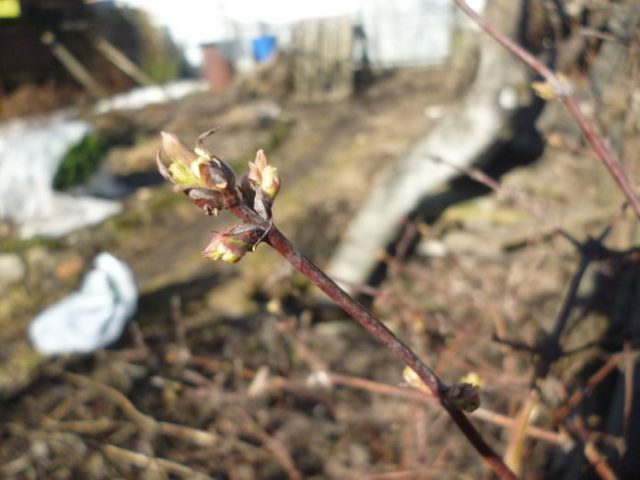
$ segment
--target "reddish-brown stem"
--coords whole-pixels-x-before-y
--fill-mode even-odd
[[[574,407],[586,396],[590,395],[599,384],[610,374],[618,368],[621,358],[620,354],[614,354],[587,380],[587,384],[582,388],[577,390],[567,399],[564,402],[554,415],[553,422],[554,427],[566,418]]]
[[[471,20],[477,24],[489,35],[505,48],[519,58],[546,80],[560,98],[580,128],[584,136],[593,149],[597,156],[604,164],[637,215],[640,219],[640,199],[634,190],[622,165],[619,160],[603,139],[596,131],[581,110],[567,83],[535,57],[504,34],[496,29],[492,24],[468,6],[465,0],[452,0]]]
[[[274,225],[270,225],[247,206],[241,204],[230,208],[231,212],[247,223],[259,225],[269,229],[264,241],[277,251],[298,270],[308,278],[330,298],[406,365],[416,372],[468,440],[501,479],[517,479],[515,475],[480,434],[460,408],[447,398],[447,385],[408,347],[390,330],[363,306],[344,291],[280,232]]]
[[[592,147],[597,156],[603,162],[636,213],[640,218],[640,200],[629,182],[625,169],[610,148],[596,131],[580,109],[574,95],[562,96],[563,102],[579,126],[583,134]]]
[[[330,298],[351,316],[405,364],[414,370],[425,383],[436,398],[442,398],[445,394],[447,387],[428,366],[424,364],[421,360],[380,321],[376,318],[362,305],[344,291],[309,259],[301,253],[277,228],[273,226],[266,239],[267,243],[280,253],[284,257],[297,269],[314,283]]]

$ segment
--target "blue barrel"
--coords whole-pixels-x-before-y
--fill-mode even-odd
[[[253,39],[252,42],[253,54],[254,58],[257,62],[262,63],[267,61],[275,54],[277,45],[277,41],[276,37],[268,35],[264,35]]]

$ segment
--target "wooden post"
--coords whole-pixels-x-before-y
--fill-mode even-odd
[[[295,56],[294,81],[296,97],[303,101],[334,101],[342,99],[352,94],[352,68],[351,59],[352,37],[352,26],[349,17],[341,17],[330,19],[304,21],[297,24],[293,32],[293,43]]]
[[[128,57],[109,42],[102,37],[97,37],[94,42],[95,47],[112,63],[119,69],[134,81],[140,85],[147,86],[154,85],[158,82],[156,82],[133,62]]]
[[[93,77],[90,73],[81,63],[56,37],[54,33],[50,31],[46,31],[41,37],[41,41],[50,48],[52,52],[68,71],[89,93],[91,95],[98,98],[106,95],[105,91]]]

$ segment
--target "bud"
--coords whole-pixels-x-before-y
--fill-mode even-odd
[[[280,178],[276,168],[268,164],[268,160],[261,148],[256,154],[255,162],[249,162],[250,171],[248,177],[251,181],[258,185],[261,189],[272,202],[274,200],[280,188]]]
[[[177,162],[183,163],[187,166],[197,159],[198,156],[190,149],[176,136],[170,133],[162,131],[161,133],[162,141],[162,148],[169,159],[172,163]]]
[[[482,380],[479,374],[475,372],[472,371],[467,373],[460,378],[460,382],[480,387],[482,387]]]
[[[481,404],[479,396],[479,389],[478,385],[474,385],[467,383],[459,383],[448,387],[445,393],[446,398],[460,409],[467,412],[472,412],[479,408],[480,404]]]
[[[181,189],[198,187],[219,190],[223,190],[235,187],[235,176],[231,168],[223,161],[206,151],[201,144],[203,136],[199,137],[197,142],[198,146],[195,151],[190,150],[185,144],[174,135],[166,132],[162,132],[162,149],[170,160],[168,169],[163,165],[158,155],[159,170],[162,174]],[[202,135],[210,135],[211,131]]]
[[[235,184],[235,176],[230,166],[205,150],[201,140],[213,131],[209,131],[199,137],[196,143],[197,147],[194,152],[174,135],[166,132],[162,132],[162,149],[170,161],[168,168],[164,165],[158,151],[157,160],[158,168],[162,176],[174,183],[176,190],[186,193],[196,205],[204,210],[207,215],[217,214],[219,210],[238,204],[239,199]]]
[[[203,253],[204,257],[213,260],[221,260],[228,263],[237,263],[248,251],[253,251],[264,235],[264,230],[254,225],[248,225],[244,224],[235,226],[219,232],[215,232],[209,244]]]
[[[199,186],[203,186],[200,175],[200,165],[203,160],[192,151],[179,139],[175,135],[165,132],[161,132],[162,140],[162,149],[170,160],[169,168],[164,170],[169,174],[170,180],[177,185],[181,185],[194,187]]]
[[[556,77],[542,82],[532,82],[531,86],[535,94],[541,98],[548,101],[557,99],[560,97],[568,96],[572,94],[572,87],[568,78],[559,72]]]

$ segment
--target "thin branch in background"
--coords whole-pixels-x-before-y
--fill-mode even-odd
[[[513,425],[510,429],[509,434],[509,439],[507,451],[505,454],[505,461],[516,474],[520,475],[522,472],[522,462],[525,452],[526,429],[530,421],[535,408],[539,405],[538,393],[535,389],[531,389],[527,396],[514,420]]]
[[[491,177],[481,170],[473,167],[461,167],[453,164],[441,158],[435,157],[430,157],[434,162],[446,165],[454,169],[460,173],[485,186],[501,197],[509,201],[517,207],[527,212],[542,222],[549,222],[548,217],[548,211],[537,206],[525,196],[518,192],[506,188],[497,180]],[[555,222],[551,224],[548,234],[559,234],[563,236],[573,243],[578,249],[582,248],[582,244],[569,235],[567,231],[562,228],[563,227]],[[621,218],[628,204],[625,202],[621,210],[616,213],[603,234],[602,239],[607,235],[609,231]]]
[[[604,456],[598,450],[594,442],[590,437],[589,433],[584,425],[582,418],[577,416],[572,418],[568,424],[570,428],[580,439],[583,443],[583,452],[585,457],[593,467],[602,480],[616,480],[618,478],[609,465]]]
[[[558,408],[554,418],[553,424],[557,424],[563,420],[571,411],[585,396],[589,395],[594,391],[596,386],[601,383],[604,379],[618,367],[620,360],[620,354],[614,354],[587,380],[586,386],[581,389],[577,390],[566,400],[562,406]]]
[[[421,480],[445,478],[449,478],[452,477],[473,480],[473,477],[459,473],[461,472],[455,472],[448,468],[439,467],[435,467],[432,465],[426,465],[425,468],[384,473],[366,474],[358,473],[352,476],[352,480]]]
[[[588,37],[595,38],[608,42],[617,43],[626,47],[631,55],[640,51],[640,47],[632,41],[628,39],[622,38],[613,34],[604,32],[593,28],[587,27],[580,27],[579,34],[584,37]]]
[[[485,186],[503,198],[511,202],[516,206],[529,213],[538,219],[542,220],[546,217],[541,210],[537,208],[520,193],[507,189],[498,181],[477,168],[471,167],[461,167],[439,157],[429,157],[434,162],[446,165],[460,173]]]
[[[536,346],[533,346],[526,343],[498,337],[499,336],[494,336],[493,339],[495,342],[506,346],[515,351],[522,351],[530,353],[537,353],[538,351]]]
[[[587,157],[597,159],[597,156],[590,147],[584,146],[578,143],[569,142],[559,131],[550,131],[546,136],[547,146],[553,148],[560,150],[563,150],[579,157]]]
[[[240,415],[243,422],[248,428],[251,434],[254,434],[274,456],[288,476],[289,480],[302,480],[302,474],[298,471],[290,454],[284,445],[278,440],[266,432],[248,413],[241,410]]]
[[[340,374],[332,373],[328,373],[331,382],[335,384],[364,390],[376,394],[396,397],[405,400],[430,405],[434,405],[434,399],[428,395],[421,391],[394,386],[356,377]],[[528,424],[524,429],[524,433],[531,438],[568,448],[571,446],[572,442],[568,436],[539,428]],[[512,428],[517,421],[512,418],[481,407],[470,414],[480,420],[505,428]]]
[[[106,398],[119,408],[129,419],[137,424],[144,429],[153,430],[157,428],[158,423],[154,418],[139,411],[127,397],[119,391],[108,385],[85,376],[65,371],[62,375],[65,380],[77,386],[91,389],[98,393],[102,396]]]
[[[488,21],[472,9],[465,0],[452,0],[468,17],[501,45],[524,62],[537,73],[544,78],[551,88],[555,97],[560,98],[580,128],[586,140],[590,144],[597,156],[606,167],[638,217],[640,218],[640,198],[629,181],[628,176],[622,164],[605,140],[595,130],[580,108],[567,78],[551,70],[534,56],[497,29]]]
[[[123,393],[108,385],[88,377],[68,372],[65,372],[61,375],[68,381],[77,386],[91,389],[106,398],[119,408],[129,419],[135,423],[143,430],[154,433],[158,433],[180,439],[192,444],[204,447],[211,447],[220,443],[219,437],[214,433],[168,422],[159,421],[150,416],[139,411],[135,406]]]
[[[166,459],[153,457],[112,445],[104,445],[100,448],[104,455],[108,457],[113,461],[120,461],[134,466],[149,472],[156,470],[160,470],[156,473],[166,476],[169,474],[179,476],[177,477],[192,480],[213,480],[213,478],[203,473],[197,471],[185,465],[172,461]]]

